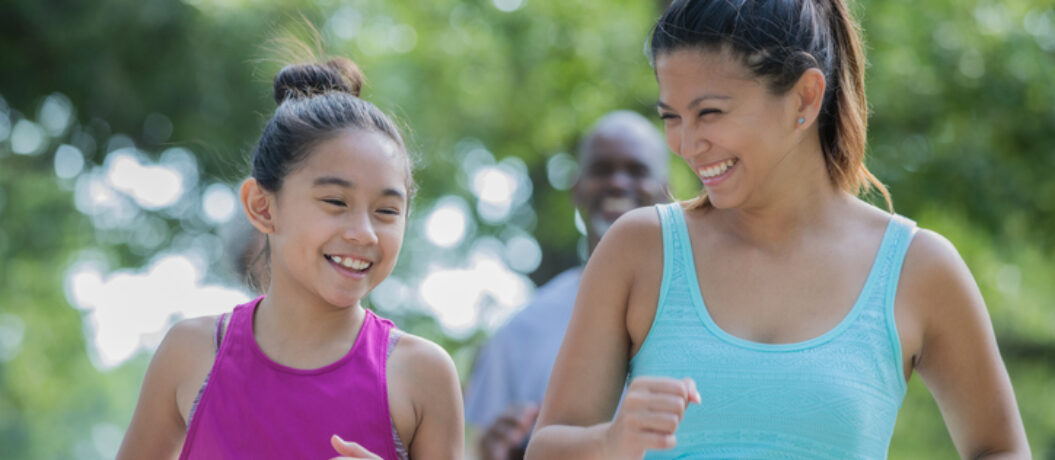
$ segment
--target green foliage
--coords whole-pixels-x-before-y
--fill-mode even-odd
[[[397,276],[414,286],[430,262],[466,259],[468,245],[440,251],[423,240],[421,221],[441,197],[456,196],[475,204],[463,162],[466,149],[482,146],[498,160],[520,159],[533,184],[532,197],[505,222],[488,222],[471,211],[470,238],[499,237],[518,230],[534,235],[543,250],[542,264],[530,276],[538,284],[578,261],[578,240],[566,191],[549,185],[546,161],[560,152],[573,154],[580,132],[606,111],[624,107],[651,115],[657,88],[643,51],[644,38],[662,3],[627,0],[528,1],[518,10],[504,13],[487,0],[409,2],[126,0],[67,2],[17,0],[0,3],[0,56],[7,71],[0,73],[0,133],[22,119],[39,121],[43,98],[59,91],[72,102],[74,122],[64,132],[48,133],[36,155],[13,154],[9,135],[0,136],[0,451],[6,459],[103,458],[129,420],[148,357],[139,356],[112,370],[100,372],[84,337],[92,326],[85,313],[70,307],[65,271],[88,248],[116,267],[142,267],[163,247],[177,243],[181,234],[206,235],[217,230],[200,219],[146,212],[135,223],[155,222],[167,229],[161,242],[147,249],[131,242],[134,229],[104,230],[74,207],[74,181],[55,178],[54,154],[60,143],[78,147],[91,168],[129,140],[155,160],[169,147],[184,147],[195,153],[202,182],[238,182],[247,172],[246,156],[272,108],[269,82],[282,63],[275,61],[266,41],[306,18],[319,27],[330,54],[353,57],[368,78],[363,96],[402,120],[418,162],[416,176],[421,187]],[[1055,375],[1055,263],[1055,181],[1046,180],[1055,160],[1055,10],[1041,0],[913,2],[891,0],[856,3],[869,48],[870,167],[891,188],[897,211],[944,235],[958,247],[986,298],[1037,458],[1055,456],[1055,395],[1050,384]],[[915,378],[902,409],[891,450],[891,458],[956,457],[933,401]],[[384,312],[408,330],[436,341],[452,353],[465,379],[485,330],[450,337],[428,311],[394,309]],[[688,198],[698,190],[698,180],[674,157],[671,182],[675,197]]]

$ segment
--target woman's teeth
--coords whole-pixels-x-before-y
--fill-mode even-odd
[[[735,164],[737,160],[733,158],[731,158],[716,165],[705,168],[698,169],[698,173],[701,177],[708,178],[716,177],[727,171],[731,166]]]
[[[370,267],[372,263],[367,261],[350,257],[332,256],[326,256],[332,261],[347,268],[360,271]]]

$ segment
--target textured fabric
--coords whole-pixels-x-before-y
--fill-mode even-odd
[[[479,353],[466,393],[466,418],[469,424],[481,428],[488,426],[504,411],[513,404],[529,404],[540,405],[558,352],[570,319],[583,267],[576,267],[563,272],[538,289],[532,301],[499,329]]]
[[[222,332],[225,318],[227,314],[223,312],[217,319],[214,331],[214,354],[218,354],[222,340]],[[188,414],[188,426],[192,423],[194,414],[200,402],[200,400],[209,380],[211,374],[207,374],[196,395]]]
[[[686,225],[679,204],[657,205],[663,229],[664,268],[656,318],[644,343],[630,364],[630,377],[646,376],[693,377],[702,396],[702,403],[690,405],[677,432],[677,448],[647,453],[646,459],[766,458],[771,459],[873,459],[886,457],[897,413],[905,393],[900,343],[896,331],[893,312],[894,296],[904,256],[916,228],[914,223],[900,216],[892,216],[865,285],[852,309],[835,328],[813,339],[793,344],[766,344],[740,339],[721,330],[710,317],[701,296]]]
[[[347,354],[335,362],[317,369],[304,370],[287,367],[269,359],[257,345],[252,331],[253,315],[262,297],[235,308],[198,406],[190,424],[180,459],[224,459],[247,458],[262,459],[331,458],[337,454],[330,444],[330,436],[337,434],[346,440],[357,442],[387,460],[398,460],[391,430],[385,369],[391,323],[367,310],[358,336]]]
[[[397,456],[401,460],[409,460],[409,452],[399,435],[393,420],[390,417],[392,436]],[[386,350],[386,358],[390,357],[403,333],[404,332],[397,329],[392,329],[389,335],[389,338]]]

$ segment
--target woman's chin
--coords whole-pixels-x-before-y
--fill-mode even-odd
[[[731,196],[718,194],[719,195],[708,194],[708,200],[712,207],[716,209],[729,209],[737,207],[737,205],[740,203]]]

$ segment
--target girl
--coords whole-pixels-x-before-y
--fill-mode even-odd
[[[268,237],[265,250],[271,264],[267,294],[220,316],[185,320],[172,328],[160,346],[146,374],[139,403],[117,458],[125,459],[188,458],[323,459],[338,453],[364,458],[460,459],[462,451],[462,402],[453,362],[438,345],[395,329],[391,322],[363,308],[360,301],[392,271],[400,249],[413,185],[410,160],[397,127],[378,108],[358,97],[363,76],[350,60],[336,59],[324,63],[286,66],[274,79],[274,97],[279,106],[266,126],[253,155],[253,175],[241,185],[241,199],[250,222]]]
[[[885,189],[864,165],[867,110],[863,84],[864,62],[856,27],[843,0],[691,0],[673,2],[652,31],[651,54],[659,88],[658,108],[670,147],[703,181],[704,193],[692,202],[639,209],[624,216],[608,231],[585,269],[577,302],[527,454],[531,459],[750,458],[885,458],[907,379],[918,371],[937,401],[956,447],[964,458],[1027,458],[1030,454],[1009,378],[1003,365],[982,298],[966,266],[949,241],[903,217],[875,208],[856,197],[872,186],[891,202]]]

